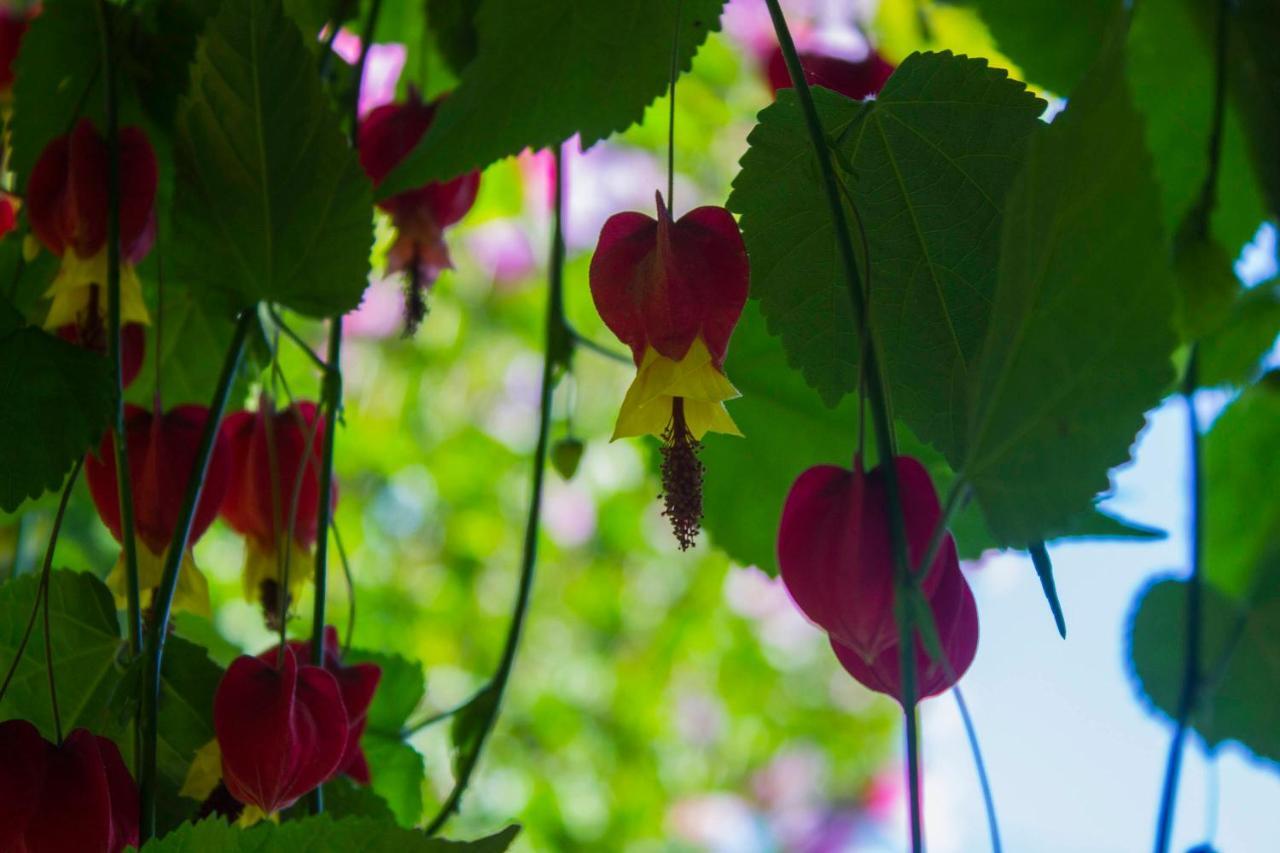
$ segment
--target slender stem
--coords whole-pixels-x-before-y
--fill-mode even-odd
[[[187,547],[195,513],[220,424],[251,326],[256,316],[256,308],[250,307],[241,312],[228,348],[189,476],[173,537],[166,554],[162,578],[156,592],[147,638],[147,664],[141,708],[142,743],[139,779],[141,813],[140,839],[143,843],[154,835],[156,827],[158,709],[164,648],[181,561]]]
[[[1167,853],[1170,847],[1182,758],[1189,724],[1198,697],[1201,672],[1202,553],[1203,493],[1200,429],[1194,399],[1197,380],[1198,347],[1193,343],[1184,379],[1183,395],[1187,411],[1189,454],[1189,489],[1191,497],[1190,542],[1191,570],[1187,585],[1184,663],[1173,736],[1170,744],[1162,787],[1155,845],[1156,853]]]
[[[867,308],[831,152],[795,47],[778,0],[766,0],[781,49],[808,128],[829,205],[842,267],[847,281],[855,328],[866,328],[867,338],[872,337],[872,330],[865,322]],[[908,597],[914,583],[908,557],[900,491],[894,460],[894,435],[876,347],[871,343],[865,347],[865,375],[879,457],[884,473],[890,535],[893,546],[897,582],[896,597],[901,603]],[[917,727],[914,711],[916,700],[916,667],[912,607],[897,606],[900,660],[907,747],[910,818],[913,853],[923,850],[918,758]]]
[[[382,4],[382,0],[372,0],[370,10],[361,39],[361,50],[355,70],[354,85],[350,106],[351,145],[353,149],[358,149],[360,124],[359,118],[359,98],[362,87],[367,60],[374,33]]]
[[[488,689],[488,683],[480,691],[458,704],[445,710],[434,713],[415,723],[407,724],[401,733],[401,738],[406,738],[454,716],[476,700],[480,693]]]
[[[31,636],[43,596],[47,596],[47,592],[55,550],[71,492],[81,468],[84,459],[80,459],[74,465],[63,490],[57,511],[55,515],[48,545],[46,549],[40,580],[37,585],[37,594],[32,606],[30,616],[12,662],[0,686],[0,701],[4,697],[22,659]],[[48,649],[48,635],[45,640]]]
[[[121,521],[121,536],[126,576],[129,645],[131,654],[135,656],[141,652],[142,624],[132,488],[125,428],[122,356],[120,243],[120,173],[118,131],[118,110],[110,13],[107,0],[101,0],[95,6],[98,16],[105,85],[106,137],[108,152],[107,197],[107,276],[109,353],[115,392],[112,435]]]
[[[676,84],[679,73],[678,63],[679,55],[679,39],[682,20],[683,0],[676,0],[675,19],[673,30],[669,86],[669,114],[667,180],[667,207],[674,212],[674,150],[676,103]]]
[[[568,333],[574,345],[580,346],[605,358],[631,367],[634,363],[631,357],[601,344],[584,336],[573,328],[569,326]]]
[[[447,799],[425,830],[428,836],[437,833],[458,807],[499,713],[505,688],[511,673],[531,595],[536,564],[541,502],[551,424],[552,404],[557,362],[555,338],[563,329],[563,274],[565,247],[562,228],[564,179],[562,149],[556,149],[555,191],[552,236],[549,266],[543,366],[540,395],[538,438],[532,463],[532,486],[524,538],[522,562],[518,589],[511,621],[501,659],[490,682],[484,689],[494,691],[490,709],[469,752],[461,758],[455,784]]]
[[[304,354],[313,365],[322,372],[327,372],[331,369],[329,364],[322,359],[281,316],[275,306],[267,305],[267,311],[276,327],[286,335]]]
[[[41,593],[43,600],[43,634],[46,671],[55,736],[54,742],[60,746],[63,740],[61,715],[58,702],[50,620],[50,575],[53,550],[53,539],[51,544],[41,578]],[[78,467],[72,474],[78,473]]]
[[[346,629],[343,635],[343,655],[347,654],[352,646],[357,614],[356,591],[348,557],[340,533],[336,520],[331,520],[330,528],[343,573],[348,592],[348,616]]]
[[[957,684],[952,690],[960,713],[975,765],[983,798],[993,853],[1001,853],[1002,849],[994,800],[982,755],[976,730],[960,688]]]

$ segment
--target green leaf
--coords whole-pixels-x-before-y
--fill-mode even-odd
[[[1062,95],[1072,94],[1092,63],[1117,9],[1122,5],[1118,0],[1040,0],[1030,3],[1020,0],[962,0],[962,4],[975,7],[989,28],[999,49],[1022,68],[1029,81]]]
[[[93,352],[82,350],[35,327],[12,328],[12,308],[8,309],[10,331],[0,338],[0,397],[5,403],[0,409],[0,479],[0,509],[11,512],[27,497],[33,498],[60,485],[76,459],[96,445],[107,428],[111,413],[112,391],[107,360]]]
[[[1234,273],[1232,260],[1216,240],[1192,235],[1188,240],[1177,241],[1175,253],[1175,270],[1178,287],[1178,302],[1176,316],[1176,325],[1183,340],[1196,341],[1210,334],[1220,327],[1230,313],[1242,290],[1240,282]]]
[[[50,623],[59,707],[64,732],[83,726],[102,733],[105,711],[123,673],[118,659],[123,650],[113,596],[103,583],[90,574],[58,570],[50,573]],[[26,718],[36,725],[47,739],[53,739],[54,729],[46,670],[43,634],[38,621],[8,690],[0,704],[0,718]],[[0,586],[0,658],[6,670],[16,654],[37,596],[39,574],[28,574]]]
[[[819,88],[814,97],[865,229],[871,260],[871,317],[895,411],[920,437],[954,457],[963,438],[965,393],[970,369],[982,343],[994,288],[1001,205],[1018,166],[1022,142],[1037,126],[1044,104],[1001,70],[945,52],[910,56],[897,70],[876,100],[860,104]],[[752,294],[760,299],[771,331],[781,337],[791,361],[830,406],[858,385],[857,340],[845,277],[836,254],[833,228],[803,119],[792,90],[782,90],[776,103],[762,112],[728,202],[738,212],[752,265]],[[851,238],[862,247],[857,227]]]
[[[175,262],[178,274],[197,288],[229,294],[239,306],[269,299],[311,316],[335,315],[356,307],[367,282],[372,231],[370,187],[320,85],[315,62],[294,23],[283,12],[279,0],[226,0],[202,37],[191,75],[191,89],[179,110],[177,129],[178,188],[174,208]]]
[[[225,853],[294,853],[303,849],[309,853],[346,853],[355,849],[365,853],[501,853],[509,848],[519,830],[519,826],[511,826],[497,834],[471,842],[450,841],[428,837],[420,832],[365,818],[348,818],[337,820],[324,815],[280,824],[264,822],[245,830],[214,819],[185,825],[161,839],[151,841],[142,848],[145,853],[204,853],[215,850]]]
[[[12,126],[12,147],[8,168],[17,174],[17,190],[21,192],[32,168],[49,140],[70,132],[78,115],[85,111],[95,112],[103,98],[100,75],[101,60],[100,35],[94,0],[45,0],[41,13],[31,24],[22,41],[21,49],[15,62],[14,104]]]
[[[1205,486],[1204,547],[1205,574],[1211,584],[1230,597],[1243,600],[1259,585],[1259,571],[1270,554],[1280,522],[1280,491],[1276,487],[1280,473],[1280,387],[1266,379],[1243,394],[1220,415],[1203,441],[1203,473]]]
[[[1211,749],[1226,740],[1237,740],[1259,757],[1275,761],[1280,760],[1280,696],[1273,687],[1280,679],[1280,597],[1274,593],[1245,606],[1226,597],[1209,584],[1202,589],[1201,610],[1202,641],[1201,652],[1205,682],[1190,723]],[[1129,664],[1138,690],[1153,709],[1171,717],[1175,715],[1182,686],[1186,625],[1187,582],[1165,579],[1146,588],[1137,601],[1129,632]]]
[[[1171,326],[1174,297],[1159,220],[1158,194],[1142,138],[1142,126],[1122,77],[1118,45],[1111,45],[1068,109],[1046,131],[1030,140],[1025,165],[1006,202],[998,283],[981,364],[974,377],[967,457],[962,469],[998,542],[1021,547],[1059,531],[1108,485],[1107,470],[1125,461],[1146,410],[1157,403],[1174,378],[1170,358],[1176,342]]]
[[[1232,86],[1244,126],[1248,129],[1248,146],[1263,186],[1271,216],[1280,218],[1280,165],[1275,154],[1280,148],[1280,51],[1275,50],[1280,41],[1280,18],[1271,0],[1239,0],[1236,6],[1230,44],[1232,50],[1230,64]],[[1231,187],[1224,169],[1221,186]]]
[[[458,176],[524,150],[555,145],[578,133],[585,148],[642,118],[646,106],[668,86],[677,4],[680,8],[679,67],[686,71],[708,32],[718,27],[723,0],[688,0],[680,4],[642,0],[614,0],[608,3],[585,3],[574,0],[483,0],[475,18],[478,49],[456,88],[437,112],[432,128],[419,144],[379,187],[378,197],[385,197],[429,182]]]
[[[425,677],[421,663],[392,654],[354,649],[345,657],[345,663],[373,662],[382,669],[381,679],[368,713],[368,724],[361,743],[370,767],[372,789],[385,800],[401,825],[414,826],[420,818],[422,811],[423,757],[403,739],[403,732],[408,719],[422,701],[425,691]]]
[[[385,800],[367,786],[358,785],[343,775],[324,783],[324,812],[334,818],[356,817],[373,819],[382,824],[395,824],[395,816]],[[291,821],[306,818],[310,813],[311,803],[309,797],[304,797],[283,813],[284,819]]]
[[[382,675],[368,712],[368,725],[370,730],[398,736],[408,719],[422,701],[425,694],[426,680],[421,662],[409,660],[397,654],[352,648],[344,657],[344,664],[367,663],[377,664],[381,669]]]
[[[1271,351],[1280,335],[1280,280],[1274,279],[1240,293],[1227,317],[1219,328],[1202,340],[1199,347],[1199,379],[1203,386],[1226,385],[1242,385],[1254,379],[1265,356]]]
[[[460,74],[476,55],[477,47],[476,17],[482,0],[427,0],[427,21],[438,49],[452,70]]]

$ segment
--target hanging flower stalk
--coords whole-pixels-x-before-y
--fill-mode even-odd
[[[723,207],[702,206],[673,221],[660,192],[656,194],[657,220],[637,212],[616,213],[604,224],[590,268],[590,286],[595,305],[606,325],[632,352],[638,372],[623,401],[612,439],[650,434],[663,440],[662,474],[665,510],[682,549],[692,546],[701,520],[703,467],[696,454],[707,431],[742,435],[723,403],[740,395],[722,370],[728,343],[747,299],[749,274],[746,252],[735,220]]]

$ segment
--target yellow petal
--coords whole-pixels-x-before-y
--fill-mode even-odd
[[[709,430],[736,435],[742,435],[721,403],[726,400],[733,399],[741,395],[720,369],[716,367],[702,338],[698,337],[683,358],[678,361],[661,356],[651,348],[647,349],[637,374],[623,401],[612,439],[650,434],[661,438],[671,420],[674,397],[684,397],[686,419],[694,436],[699,439]]]
[[[179,794],[186,797],[202,802],[207,799],[221,780],[221,756],[218,742],[214,738],[196,751]]]
[[[107,256],[105,249],[89,258],[81,258],[71,249],[65,253],[58,274],[44,296],[53,300],[43,328],[54,329],[76,322],[78,316],[86,311],[90,303],[92,285],[100,286],[102,295],[101,310],[106,311]],[[121,263],[121,318],[123,323],[150,323],[149,316],[142,295],[141,284],[132,265]]]
[[[279,580],[285,569],[284,556],[277,549],[249,537],[246,541],[246,558],[243,574],[244,595],[250,602],[261,603],[261,585],[266,580]],[[314,560],[310,551],[302,547],[290,537],[287,558],[288,585],[291,597],[296,600],[303,586],[314,575]]]
[[[250,804],[246,804],[240,816],[235,825],[240,828],[248,828],[264,820],[268,821],[275,824],[279,824],[279,817],[278,813],[265,814],[258,806]]]
[[[187,611],[208,618],[212,616],[209,588],[207,581],[195,563],[191,550],[187,549],[180,566],[173,604],[174,609]],[[139,540],[136,554],[138,567],[139,585],[145,603],[146,592],[159,586],[163,575],[165,555],[156,555]],[[117,604],[123,608],[127,602],[127,588],[125,560],[122,552],[107,579],[107,585],[115,594]]]
[[[684,405],[684,413],[688,429],[695,439],[701,440],[707,431],[716,432],[742,437],[742,434],[722,402],[710,402],[686,399]]]

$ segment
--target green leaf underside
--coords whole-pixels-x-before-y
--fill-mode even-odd
[[[438,49],[452,70],[459,74],[471,61],[477,53],[476,15],[482,0],[427,0],[427,22]]]
[[[978,60],[941,53],[909,56],[874,102],[858,103],[822,89],[813,91],[824,126],[838,151],[838,169],[864,223],[871,261],[872,322],[897,415],[925,440],[958,459],[965,428],[965,397],[970,369],[982,343],[994,289],[1001,202],[1016,172],[1023,139],[1035,129],[1044,105],[1004,72]],[[754,130],[728,205],[739,213],[751,260],[753,295],[760,298],[771,331],[781,336],[791,361],[831,406],[858,385],[857,343],[845,276],[837,259],[832,226],[808,136],[793,92],[785,89]],[[852,237],[860,255],[862,239],[855,224]]]
[[[1211,749],[1228,740],[1238,741],[1260,758],[1280,761],[1280,696],[1274,688],[1280,677],[1280,597],[1273,583],[1269,594],[1247,605],[1232,601],[1210,585],[1204,586],[1202,598],[1202,655],[1205,684],[1190,720],[1193,727]],[[1182,684],[1187,582],[1167,579],[1152,584],[1141,594],[1131,620],[1129,636],[1129,667],[1138,690],[1151,707],[1169,717],[1174,717]]]
[[[0,478],[0,509],[11,512],[27,497],[33,498],[60,485],[77,457],[96,446],[109,424],[112,397],[108,360],[96,354],[76,347],[36,327],[22,327],[0,336],[0,397],[5,403],[0,409]]]
[[[1222,325],[1199,343],[1199,378],[1202,385],[1242,385],[1253,379],[1260,367],[1262,360],[1275,345],[1280,334],[1280,280],[1273,279],[1240,294]]]
[[[175,267],[193,287],[229,294],[238,306],[269,299],[311,316],[337,315],[358,305],[367,281],[372,233],[369,184],[344,136],[296,25],[282,11],[279,0],[227,0],[202,37],[192,71],[190,92],[180,107],[177,128],[178,188],[175,201]]]
[[[1247,127],[1249,145],[1271,216],[1280,216],[1280,163],[1275,155],[1280,146],[1280,52],[1275,48],[1280,41],[1280,19],[1272,0],[1238,0],[1231,37],[1233,86],[1243,125]],[[1222,186],[1234,186],[1226,182],[1224,173]]]
[[[370,767],[372,788],[389,806],[401,826],[413,826],[422,817],[424,764],[422,756],[411,746],[403,741],[402,734],[408,719],[422,701],[425,691],[425,678],[421,663],[394,654],[354,649],[345,658],[345,663],[372,662],[381,666],[382,675],[367,717],[367,727],[361,743]]]
[[[1092,63],[1116,10],[1121,5],[1119,0],[1040,0],[1032,4],[1021,0],[962,0],[962,4],[975,7],[990,30],[998,48],[1023,69],[1029,81],[1064,96],[1073,93]]]
[[[577,0],[484,0],[475,16],[478,51],[461,76],[461,82],[442,105],[427,136],[378,188],[381,198],[433,181],[454,177],[530,148],[554,146],[578,133],[585,148],[641,119],[646,106],[662,94],[668,84],[677,5],[681,8],[680,68],[686,71],[709,31],[718,28],[723,0],[685,0],[680,4],[647,0],[613,0],[607,3],[584,3]]]
[[[1157,403],[1174,378],[1170,358],[1176,342],[1171,325],[1174,297],[1159,221],[1158,194],[1142,138],[1142,126],[1121,75],[1120,52],[1109,47],[1070,108],[1029,144],[1023,172],[1012,188],[1006,208],[998,284],[980,370],[975,376],[967,455],[961,471],[972,486],[997,542],[1020,547],[1060,528],[1108,485],[1107,470],[1125,461],[1146,410]]]
[[[279,824],[264,822],[245,830],[216,819],[185,825],[161,839],[153,840],[143,847],[144,853],[204,853],[215,850],[221,853],[501,853],[509,848],[519,830],[519,826],[511,826],[492,836],[468,842],[450,841],[427,837],[420,832],[365,818],[346,818],[338,820],[323,815]]]

